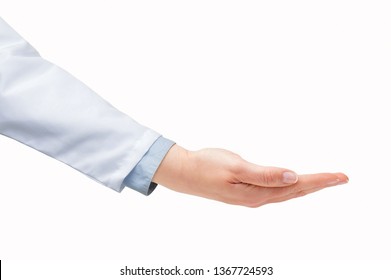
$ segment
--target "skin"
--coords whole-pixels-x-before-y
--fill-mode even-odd
[[[344,184],[348,182],[348,177],[342,173],[325,173],[298,175],[289,169],[256,165],[245,160],[235,153],[221,149],[204,149],[197,151],[189,151],[175,144],[169,151],[161,163],[154,176],[153,181],[170,189],[179,192],[215,200],[226,203],[251,207],[258,207],[270,203],[280,202],[312,193],[328,187]]]

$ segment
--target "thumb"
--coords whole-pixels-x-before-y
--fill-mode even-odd
[[[288,186],[294,184],[298,181],[298,175],[294,172],[290,170],[284,168],[272,167],[261,166],[247,162],[245,162],[237,177],[242,183],[250,184],[259,186],[268,187],[281,187]]]

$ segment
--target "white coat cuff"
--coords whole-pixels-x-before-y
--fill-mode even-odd
[[[170,149],[175,143],[172,141],[161,136],[152,144],[152,145],[143,157],[124,180],[123,184],[128,187],[133,189],[145,195],[151,194],[158,184],[151,181],[157,169],[167,153]]]

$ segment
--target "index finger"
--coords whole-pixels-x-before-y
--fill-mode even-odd
[[[293,194],[299,194],[315,188],[319,188],[320,189],[347,183],[349,180],[345,174],[341,173],[320,173],[316,174],[311,174],[299,175],[298,182],[290,186],[285,187],[281,188],[270,188],[270,196],[279,197],[288,195]]]

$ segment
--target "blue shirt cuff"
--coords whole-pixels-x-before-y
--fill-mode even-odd
[[[143,157],[127,176],[124,180],[124,185],[137,191],[145,195],[151,194],[158,184],[151,181],[157,169],[162,161],[169,150],[175,143],[172,141],[161,136],[152,144],[152,145],[147,152]]]

